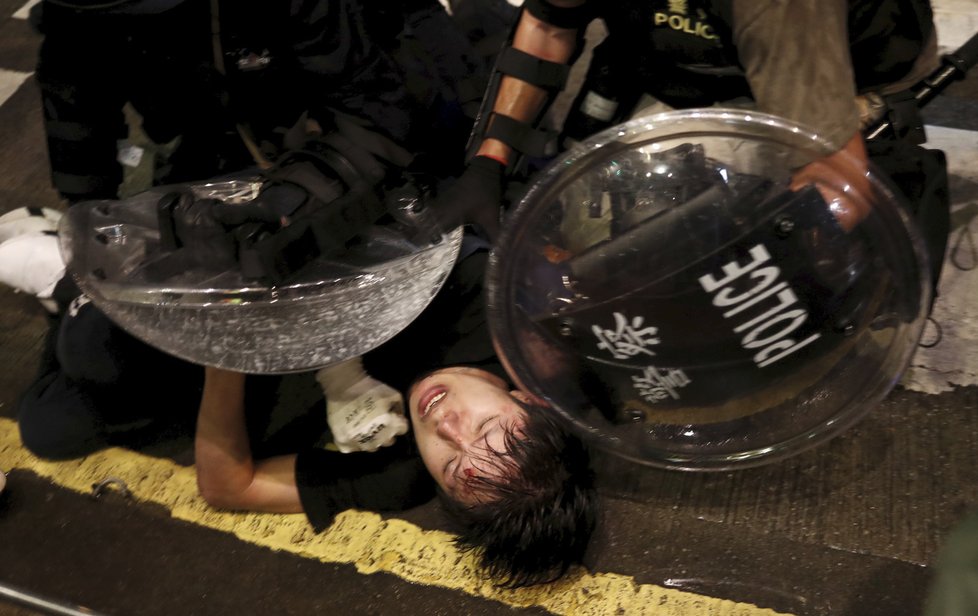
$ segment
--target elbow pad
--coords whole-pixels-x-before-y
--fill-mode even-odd
[[[558,7],[545,0],[526,0],[523,8],[534,17],[543,22],[558,28],[567,29],[576,29],[584,27],[592,20],[594,16],[591,3],[587,2],[575,7]]]

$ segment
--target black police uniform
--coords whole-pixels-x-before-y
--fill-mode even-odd
[[[590,90],[619,102],[617,115],[605,122],[605,126],[626,119],[642,94],[650,94],[670,106],[684,108],[709,105],[740,99],[754,99],[761,109],[813,126],[820,134],[841,147],[858,128],[850,114],[855,103],[845,94],[887,89],[891,84],[902,82],[912,85],[936,65],[936,56],[923,65],[918,62],[935,34],[929,0],[850,0],[846,2],[807,2],[783,3],[736,0],[631,0],[613,4],[590,2],[592,14],[604,21],[609,34],[596,50],[581,96]],[[818,107],[829,105],[831,115],[819,116]],[[829,122],[846,124],[840,134]],[[787,64],[797,67],[793,74],[781,69]],[[572,114],[580,111],[579,98]]]
[[[207,178],[255,164],[239,136],[239,126],[247,126],[262,153],[272,159],[287,145],[284,137],[305,110],[328,131],[333,110],[352,115],[413,153],[428,151],[456,164],[459,157],[447,154],[463,146],[472,122],[464,107],[480,95],[486,68],[436,0],[417,0],[392,6],[349,0],[244,3],[201,0],[136,0],[113,2],[45,0],[35,7],[33,21],[44,36],[37,67],[54,185],[68,201],[115,197],[122,175],[117,158],[117,142],[128,134],[122,107],[128,102],[141,117],[143,131],[156,143],[167,143],[180,135],[181,143],[157,179],[158,184]]]

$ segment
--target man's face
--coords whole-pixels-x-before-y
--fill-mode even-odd
[[[452,497],[466,503],[477,501],[477,495],[465,489],[465,478],[498,474],[499,470],[486,463],[483,459],[494,457],[493,451],[505,451],[505,436],[507,432],[518,432],[525,419],[524,412],[515,399],[526,400],[526,395],[518,391],[509,392],[504,381],[491,374],[474,368],[454,367],[436,371],[414,384],[408,392],[409,415],[422,458],[428,470],[439,485]]]

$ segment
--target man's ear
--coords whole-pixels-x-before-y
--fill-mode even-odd
[[[515,389],[510,392],[512,397],[526,404],[549,408],[550,404],[541,398],[531,393],[521,390]]]

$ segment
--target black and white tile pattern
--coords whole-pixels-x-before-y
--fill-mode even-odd
[[[32,73],[14,69],[13,67],[20,67],[24,65],[23,58],[11,58],[0,56],[0,105],[4,104],[21,86]],[[21,7],[11,16],[16,20],[25,21],[31,5],[35,4],[40,0],[32,0]],[[4,28],[18,28],[21,24],[9,23],[3,23]],[[27,27],[26,21],[22,26]]]

